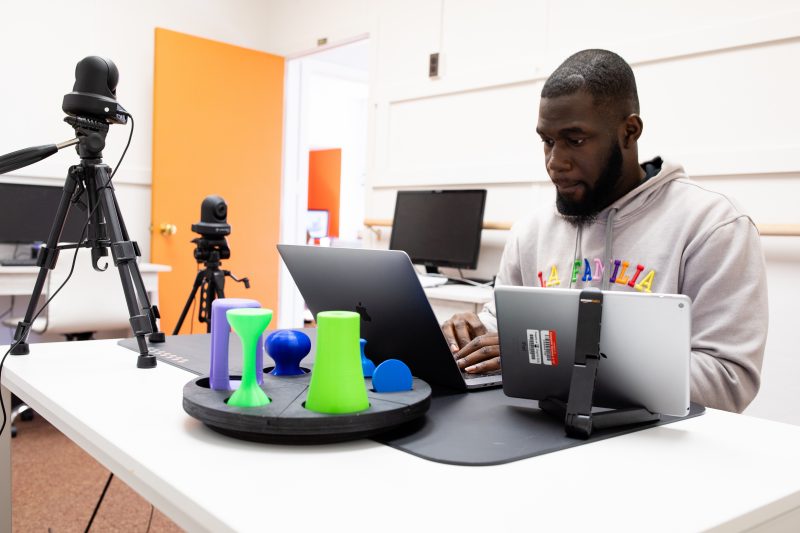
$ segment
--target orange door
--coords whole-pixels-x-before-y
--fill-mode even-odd
[[[156,29],[154,91],[151,262],[172,265],[172,272],[160,275],[159,298],[162,330],[171,334],[191,290],[198,269],[206,268],[195,260],[193,239],[200,236],[191,231],[191,225],[200,221],[200,205],[207,195],[222,195],[228,206],[227,222],[233,227],[228,239],[230,258],[222,261],[222,267],[240,278],[249,277],[251,290],[226,277],[225,296],[256,299],[277,313],[279,258],[275,247],[279,238],[284,67],[284,58],[269,54],[162,29]],[[196,321],[200,296],[198,291],[193,315],[186,318],[180,333],[204,333],[206,328]],[[161,224],[175,224],[177,234],[165,236],[160,231]]]

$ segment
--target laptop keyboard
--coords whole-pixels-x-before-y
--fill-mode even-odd
[[[478,378],[483,378],[502,374],[502,369],[480,373],[468,373],[462,370],[462,375],[465,381]]]

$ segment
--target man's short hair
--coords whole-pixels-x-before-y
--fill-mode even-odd
[[[599,49],[589,49],[575,53],[564,61],[546,80],[541,93],[541,97],[548,98],[570,95],[580,90],[585,90],[594,98],[596,104],[610,109],[617,108],[626,116],[631,113],[639,113],[639,103],[635,79],[630,65],[618,55],[610,51]]]

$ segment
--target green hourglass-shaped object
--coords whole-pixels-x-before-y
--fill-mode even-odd
[[[256,372],[263,369],[256,369],[256,349],[262,333],[270,323],[273,313],[271,309],[255,308],[239,308],[228,310],[226,315],[229,323],[241,340],[243,355],[243,364],[241,384],[228,400],[227,405],[241,407],[256,407],[270,404],[270,399],[257,383]]]

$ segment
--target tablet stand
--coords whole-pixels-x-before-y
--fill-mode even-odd
[[[539,402],[539,407],[545,412],[564,420],[566,436],[588,440],[594,429],[599,429],[652,422],[660,419],[660,414],[653,413],[642,407],[623,408],[594,413],[592,411],[597,374],[601,358],[606,356],[600,353],[600,345],[603,293],[596,289],[585,289],[580,294],[574,363],[567,403],[557,398],[548,398]]]

